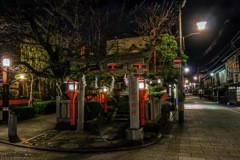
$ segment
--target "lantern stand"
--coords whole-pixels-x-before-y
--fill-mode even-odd
[[[108,110],[107,107],[107,87],[105,86],[103,87],[104,101],[104,114],[106,115]]]
[[[140,123],[141,121],[141,126],[145,126],[145,117],[144,113],[145,115],[144,110],[144,101],[145,87],[145,79],[141,78],[139,78],[139,91],[140,105],[140,116],[141,120]]]
[[[68,90],[65,92],[68,96],[70,100],[70,125],[73,126],[75,125],[75,99],[79,92],[77,89],[77,84],[79,83],[71,80],[68,80],[67,84],[68,86]]]
[[[2,89],[3,87],[3,94],[2,111],[2,120],[4,121],[8,121],[9,111],[9,86],[8,73],[8,69],[10,65],[10,59],[6,58],[4,58],[2,62],[3,66],[2,79],[3,85]]]

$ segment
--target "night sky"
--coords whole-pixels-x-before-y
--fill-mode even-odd
[[[240,0],[186,0],[186,3],[183,9],[182,21],[183,25],[183,36],[185,36],[192,33],[197,32],[196,22],[203,20],[207,21],[207,29],[198,35],[191,36],[185,39],[185,53],[190,57],[187,64],[190,69],[189,77],[197,73],[199,67],[200,65],[200,70],[205,69],[211,70],[212,60],[219,57],[224,52],[223,48],[228,45],[231,40],[240,30]],[[94,0],[104,6],[110,2],[115,2],[115,7],[121,5],[123,1],[125,1],[127,5],[126,8],[134,8],[135,4],[140,4],[143,2],[141,0]],[[160,0],[145,0],[145,4],[148,4],[152,2],[160,2]],[[172,0],[164,0],[167,2],[174,1]],[[1,4],[5,0],[0,0]],[[84,0],[87,2],[89,0]]]
[[[225,50],[231,47],[230,41],[240,30],[240,0],[213,0],[209,1],[197,0],[187,0],[184,8],[183,9],[183,16],[182,20],[183,24],[183,37],[189,34],[197,31],[196,22],[204,20],[207,21],[207,26],[206,30],[202,32],[198,35],[190,36],[185,39],[185,44],[186,48],[185,52],[190,58],[188,62],[188,66],[191,71],[188,76],[192,76],[197,72],[199,65],[201,70],[206,70],[210,71],[214,68],[213,63],[218,59],[224,54]],[[218,61],[221,62],[221,60]]]

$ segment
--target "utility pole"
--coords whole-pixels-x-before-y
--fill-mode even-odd
[[[179,99],[178,104],[179,102],[178,106],[178,110],[179,114],[178,112],[179,123],[184,123],[184,105],[183,88],[183,74],[182,61],[179,68],[178,83],[178,88],[179,94],[178,92]],[[178,10],[179,26],[179,46],[178,55],[181,59],[182,60],[183,43],[182,28],[182,9],[184,6],[186,2],[186,0],[180,1],[183,3],[179,3],[178,6]]]

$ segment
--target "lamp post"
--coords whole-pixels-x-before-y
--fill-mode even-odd
[[[182,65],[181,63],[179,67],[178,78],[178,83],[179,81],[178,88],[179,88],[178,91],[179,91],[178,96],[179,96],[178,99],[178,113],[179,123],[184,123],[184,105],[183,88],[183,76],[182,69]],[[179,43],[178,58],[179,56],[182,61],[183,42],[182,29],[182,9],[184,6],[186,2],[186,0],[184,0],[182,4],[179,4],[178,10],[179,29]]]
[[[24,89],[24,85],[23,81],[26,79],[24,74],[20,74],[19,77],[20,81],[19,94],[20,96],[24,96],[24,92],[25,94]]]
[[[211,87],[213,87],[214,83],[213,84],[213,79],[214,73],[210,73],[211,81]]]
[[[3,82],[3,101],[2,105],[3,113],[3,121],[8,121],[8,117],[9,105],[9,89],[8,74],[8,69],[10,65],[10,59],[6,58],[4,58],[2,62],[3,66],[2,80]]]
[[[178,80],[179,83],[178,88],[178,97],[179,95],[178,102],[178,113],[179,123],[184,123],[184,108],[183,85],[183,70],[182,65],[181,63],[179,67]],[[185,6],[186,0],[183,0],[182,3],[179,3],[178,10],[179,34],[179,41],[178,58],[179,56],[182,61],[182,53],[185,46],[184,43],[184,38],[182,34],[182,8]],[[204,29],[207,22],[199,22],[197,23],[198,29],[202,30]],[[199,34],[199,32],[195,33],[193,33],[186,36],[185,37],[185,38],[190,36],[193,35]]]

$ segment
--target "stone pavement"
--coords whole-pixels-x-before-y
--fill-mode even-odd
[[[79,137],[80,133],[65,131],[60,134],[51,133],[55,124],[55,119],[47,120],[48,118],[40,116],[29,121],[21,121],[18,125],[18,129],[19,137],[25,139],[26,144],[18,144],[16,145],[32,146],[33,144],[43,149],[50,150],[60,146],[62,151],[68,151],[63,153],[49,152],[42,152],[36,155],[36,158],[41,156],[41,159],[52,159],[50,160],[60,159],[109,160],[161,160],[222,160],[240,160],[240,113],[233,110],[231,106],[223,106],[216,103],[188,95],[186,95],[185,108],[185,120],[184,124],[179,124],[177,114],[175,114],[163,132],[160,140],[156,138],[148,141],[146,143],[129,146],[124,141],[120,143],[120,139],[111,134],[114,138],[106,138],[108,131],[114,131],[115,127],[111,128],[106,127],[100,135],[90,135],[86,133],[81,134],[84,138],[93,138],[88,141],[77,141],[75,136]],[[7,142],[6,130],[4,130],[4,124],[0,124],[0,136],[1,142]],[[94,152],[82,154],[72,152],[80,151],[78,150],[84,145],[89,146],[88,150],[81,150],[84,151],[104,151],[102,152],[94,153]],[[24,150],[24,154],[31,154],[30,150]],[[41,141],[42,140],[49,135],[49,141]],[[121,152],[104,152],[107,151],[115,151],[119,149]],[[30,129],[24,130],[24,125]],[[32,160],[34,156],[35,150],[31,156]],[[51,134],[56,135],[57,136],[51,138]],[[37,140],[42,143],[33,143]],[[120,127],[125,124],[119,123]],[[20,154],[19,148],[16,153]],[[45,115],[50,117],[55,115]],[[61,142],[59,146],[58,140]],[[138,148],[133,150],[128,149]],[[36,125],[42,125],[39,127]],[[150,145],[151,143],[155,145]]]
[[[125,139],[125,130],[128,126],[128,122],[109,122],[105,121],[100,128],[99,133],[92,132],[88,132],[80,133],[76,131],[72,131],[68,130],[66,131],[54,130],[56,122],[56,117],[54,113],[49,115],[40,115],[37,117],[31,119],[19,121],[17,125],[17,132],[18,138],[17,142],[13,143],[9,143],[8,132],[8,126],[5,122],[0,124],[0,142],[17,146],[22,147],[33,148],[42,150],[55,151],[80,152],[97,152],[106,151],[125,150],[143,147],[150,145],[157,142],[160,138],[161,134],[151,131],[146,133],[143,141],[137,143],[130,142]]]

